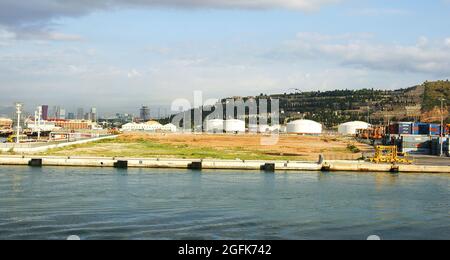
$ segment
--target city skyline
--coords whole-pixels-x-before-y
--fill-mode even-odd
[[[34,106],[41,103],[62,104],[74,113],[78,107],[93,104],[102,112],[112,115],[117,112],[138,113],[140,103],[155,107],[168,107],[175,98],[192,98],[193,91],[201,90],[206,98],[257,95],[261,93],[284,93],[293,88],[304,90],[318,90],[371,88],[390,89],[408,87],[429,80],[450,78],[450,35],[447,29],[450,25],[447,15],[450,5],[448,0],[420,1],[329,0],[227,1],[218,0],[184,1],[126,1],[122,0],[89,2],[69,1],[59,4],[54,0],[29,2],[20,5],[5,1],[0,2],[0,91],[0,107],[10,107],[16,100]]]

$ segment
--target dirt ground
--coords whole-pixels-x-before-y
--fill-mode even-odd
[[[356,159],[361,157],[363,152],[368,152],[372,151],[372,147],[359,143],[349,138],[330,136],[312,136],[280,135],[277,144],[265,145],[261,144],[263,136],[259,135],[204,135],[182,134],[155,134],[132,133],[119,136],[119,142],[128,142],[132,143],[144,140],[152,142],[177,146],[182,145],[191,148],[203,148],[219,150],[225,153],[237,150],[256,152],[272,157],[278,157],[311,160],[317,160],[320,154],[322,154],[331,159]],[[353,145],[354,149],[348,148]]]

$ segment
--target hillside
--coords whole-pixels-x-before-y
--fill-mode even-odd
[[[441,99],[445,99],[444,104],[444,115],[447,119],[446,122],[450,123],[448,104],[450,103],[450,82],[448,81],[426,82],[424,83],[425,91],[423,96],[422,109],[422,121],[429,122],[435,122],[441,120]]]
[[[381,90],[371,89],[351,90],[317,91],[286,94],[268,95],[263,94],[255,97],[232,97],[236,101],[245,101],[249,99],[278,99],[280,103],[281,117],[281,123],[301,118],[314,120],[322,123],[331,128],[348,121],[358,120],[363,121],[369,121],[373,124],[385,124],[395,121],[413,121],[440,122],[440,97],[450,101],[450,81],[437,81],[435,82],[425,82],[424,84],[408,88],[395,90]],[[446,101],[444,104],[446,121],[450,120]],[[221,102],[224,104],[230,99],[223,99]]]

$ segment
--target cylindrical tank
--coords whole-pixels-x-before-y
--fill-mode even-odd
[[[233,119],[230,119],[225,121],[225,132],[230,133],[245,133],[246,129],[245,121]]]
[[[287,124],[287,132],[293,134],[321,134],[323,128],[322,124],[319,123],[311,120],[297,120],[291,122]]]
[[[224,120],[220,119],[212,119],[206,121],[205,128],[206,132],[217,133],[223,133],[224,129]]]
[[[357,134],[357,130],[362,129],[366,129],[370,128],[370,124],[360,121],[352,121],[354,122],[349,122],[339,125],[338,130],[339,134],[346,135],[355,135]]]

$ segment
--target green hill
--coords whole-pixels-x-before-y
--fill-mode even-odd
[[[420,85],[408,88],[395,90],[382,90],[372,89],[321,91],[316,91],[270,95],[262,94],[258,96],[248,97],[236,97],[224,99],[221,101],[224,107],[228,100],[232,99],[236,101],[245,101],[249,99],[278,99],[280,104],[280,121],[283,123],[297,119],[311,119],[322,123],[330,128],[335,127],[342,123],[350,121],[365,121],[374,124],[384,124],[395,121],[413,121],[440,122],[440,99],[445,98],[446,119],[450,124],[447,109],[449,103],[450,105],[450,81],[446,81],[426,82]],[[207,113],[202,114],[206,117]]]

